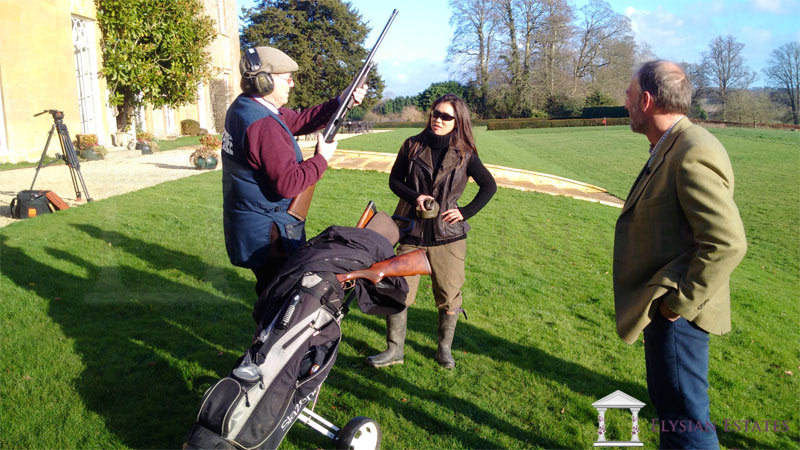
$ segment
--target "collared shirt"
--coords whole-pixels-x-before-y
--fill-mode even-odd
[[[650,169],[651,165],[658,153],[662,144],[670,133],[674,127],[684,116],[682,114],[665,132],[657,142],[655,145],[650,147],[649,151],[650,157],[647,163],[647,169]]]
[[[272,112],[275,114],[280,115],[280,113],[277,107],[264,99],[265,98],[253,96],[250,98],[252,98],[257,102],[266,107]]]

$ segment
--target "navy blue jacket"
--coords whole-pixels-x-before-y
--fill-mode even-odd
[[[274,223],[283,241],[292,249],[305,242],[304,222],[296,219],[286,212],[291,199],[281,197],[272,188],[265,173],[253,169],[248,163],[247,129],[255,122],[268,117],[276,121],[291,138],[292,133],[279,117],[267,108],[248,97],[241,95],[233,102],[227,111],[222,151],[223,173],[223,221],[226,247],[231,263],[237,266],[252,268],[258,268],[266,263],[270,242],[270,234]],[[303,161],[298,143],[292,138],[296,160]]]

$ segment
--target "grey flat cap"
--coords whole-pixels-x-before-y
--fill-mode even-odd
[[[245,50],[240,62],[240,74],[250,73],[254,74],[258,72],[277,73],[285,73],[297,71],[299,68],[296,62],[290,57],[280,50],[270,47],[263,46]],[[248,62],[248,52],[256,52],[262,65],[258,68],[254,67],[249,67]]]

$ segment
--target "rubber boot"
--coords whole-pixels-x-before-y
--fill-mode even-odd
[[[438,314],[438,344],[435,359],[443,368],[450,369],[454,368],[455,362],[451,352],[451,347],[458,318],[458,312],[451,315],[444,311],[439,309]]]
[[[387,326],[387,350],[377,355],[371,356],[366,358],[366,363],[374,367],[384,367],[396,364],[403,364],[404,352],[404,344],[407,328],[407,309],[404,309],[402,312],[394,315],[387,316],[386,322]]]

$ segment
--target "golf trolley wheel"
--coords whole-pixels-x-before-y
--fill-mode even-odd
[[[335,440],[336,448],[341,450],[345,449],[354,450],[378,450],[380,447],[382,434],[379,424],[372,419],[362,416],[352,418],[337,434]]]

